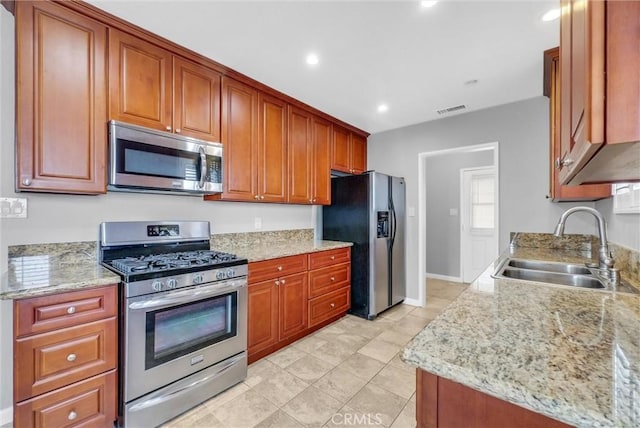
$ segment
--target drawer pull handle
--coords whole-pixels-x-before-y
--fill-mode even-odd
[[[76,312],[76,308],[75,306],[72,306],[68,307],[66,312],[69,314],[74,314]]]
[[[72,412],[69,412],[68,416],[68,420],[75,420],[77,417],[77,413],[74,411],[70,411]]]
[[[333,276],[331,276],[330,279],[331,281],[335,281],[335,277]]]
[[[75,361],[77,357],[76,354],[72,353],[70,354],[66,357],[67,361],[71,362]]]
[[[333,255],[329,257],[331,258],[329,259],[334,260],[335,258],[335,256]]]
[[[283,269],[283,267],[282,266],[278,266],[277,269],[278,271],[282,271]]]
[[[336,307],[335,306],[335,303],[331,303],[330,306],[332,308]]]

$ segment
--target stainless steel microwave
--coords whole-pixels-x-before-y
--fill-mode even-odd
[[[116,191],[186,194],[198,195],[218,193],[222,192],[222,176],[223,146],[219,143],[209,142],[167,132],[159,131],[111,120],[108,125],[109,133],[109,178],[108,189]]]

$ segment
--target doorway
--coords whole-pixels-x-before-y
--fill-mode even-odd
[[[464,258],[461,232],[462,228],[461,220],[463,216],[461,200],[461,169],[470,168],[490,167],[494,169],[494,194],[495,199],[494,216],[495,227],[493,231],[496,251],[498,247],[499,225],[499,142],[490,143],[419,153],[419,174],[418,191],[419,195],[418,212],[419,231],[418,278],[424,279],[431,278],[454,282],[463,282],[465,276],[462,270],[462,262]],[[425,286],[420,286],[416,305],[424,306],[427,298]],[[468,159],[481,157],[483,161],[472,163]],[[438,195],[446,199],[438,199]]]

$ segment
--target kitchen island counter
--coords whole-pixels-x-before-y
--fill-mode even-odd
[[[582,252],[552,249],[512,248],[474,281],[466,291],[415,337],[401,355],[404,361],[425,371],[535,412],[578,427],[610,427],[639,426],[640,420],[640,295],[574,288],[507,279],[495,279],[491,275],[506,257],[573,262],[590,261]]]

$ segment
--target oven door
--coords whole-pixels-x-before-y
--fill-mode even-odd
[[[123,399],[127,402],[246,350],[247,342],[247,281],[244,277],[173,291],[153,294],[126,299],[124,315],[124,355],[123,368],[124,380]]]

